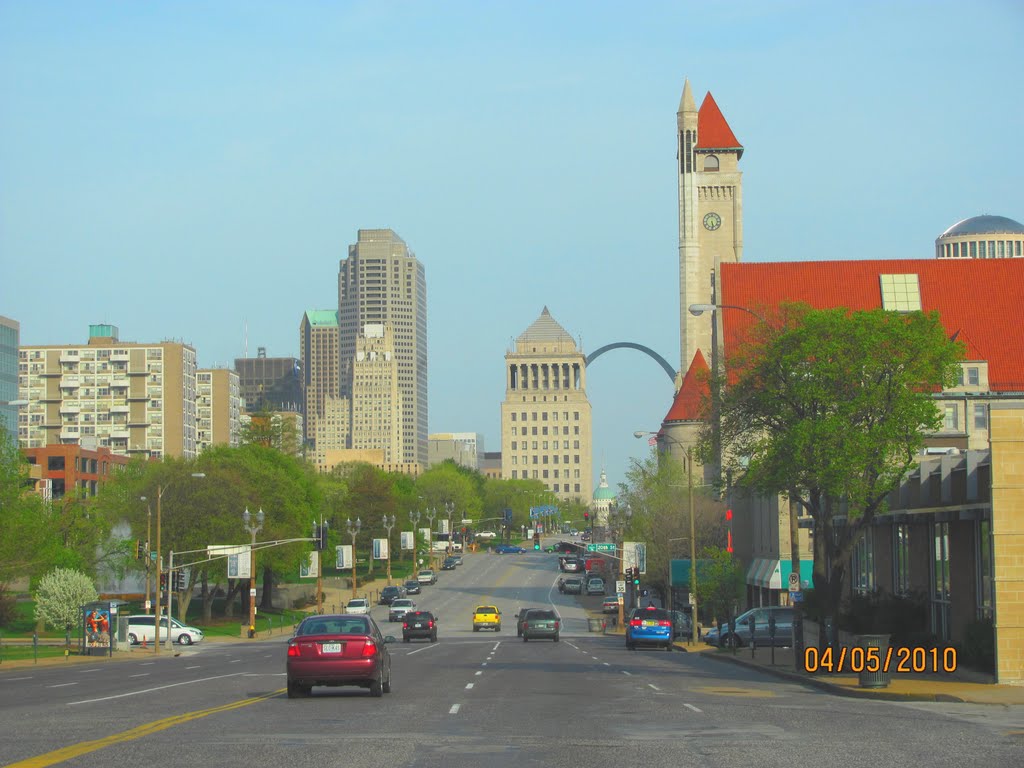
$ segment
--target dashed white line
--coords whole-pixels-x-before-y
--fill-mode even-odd
[[[484,661],[486,662],[482,662],[481,666],[482,666],[486,667],[488,662]]]
[[[460,704],[453,704],[449,711],[449,714],[457,714],[460,708]]]
[[[27,676],[25,677],[24,677],[7,678],[8,681],[14,681],[27,680],[32,679],[32,676]]]
[[[48,688],[66,687],[69,686],[76,685],[79,683],[75,682],[69,682],[71,683],[58,684],[46,686]]]
[[[464,687],[467,689],[473,689],[474,687],[474,683],[469,683]]]
[[[482,675],[482,671],[477,671],[476,670],[475,675],[478,676]]]
[[[190,666],[187,666],[186,668],[187,670],[200,668],[200,665],[194,665]]]
[[[628,671],[624,670],[622,670],[623,674],[630,676],[632,675],[632,673]]]
[[[84,704],[88,704],[127,697],[187,685],[215,680],[235,676],[240,676],[244,673],[231,673],[227,674],[191,680],[135,691],[103,697],[80,701],[68,702],[69,707]]]
[[[653,684],[648,683],[649,687],[656,691],[660,691],[660,689],[656,686]]]
[[[598,660],[598,657],[596,656],[592,656],[593,661],[594,660]]]
[[[702,712],[702,710],[690,704],[684,702],[684,706],[691,710],[695,712],[700,713]]]
[[[130,676],[131,678],[135,678],[140,677],[147,676],[150,674],[148,673],[139,673],[131,675]]]
[[[99,671],[101,670],[98,668],[91,668],[89,669],[84,669],[79,671],[83,673]]]
[[[233,659],[228,662],[230,663],[238,663],[242,660],[240,659]]]
[[[610,666],[610,663],[606,662],[603,662],[603,665],[606,666]]]
[[[148,661],[150,662],[144,662],[140,663],[140,666],[145,666],[152,665],[156,662]]]

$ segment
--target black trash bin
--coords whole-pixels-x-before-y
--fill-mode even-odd
[[[859,674],[859,687],[866,688],[883,688],[888,686],[890,682],[890,672],[885,668],[885,664],[890,638],[889,634],[879,634],[877,635],[860,635],[856,637],[856,645],[864,650],[864,665]],[[877,659],[877,671],[869,671],[869,665],[873,670]],[[869,653],[867,649],[878,649]]]

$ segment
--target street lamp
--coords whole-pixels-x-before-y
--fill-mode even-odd
[[[418,551],[416,542],[417,540],[417,526],[422,514],[418,511],[409,511],[408,516],[413,529],[413,557],[414,561],[418,559]],[[414,569],[419,563],[414,562]]]
[[[245,530],[251,534],[252,539],[250,553],[250,605],[248,638],[255,638],[256,590],[255,578],[256,568],[255,550],[257,533],[262,529],[265,519],[265,512],[260,508],[255,517],[255,523],[247,507],[243,513],[243,525]]]
[[[150,587],[151,588],[150,572],[151,568],[151,527],[152,517],[151,506],[146,496],[140,496],[140,501],[147,502],[147,532],[145,546],[145,568],[146,576],[145,599],[145,612],[148,616],[152,608]]]
[[[447,554],[451,555],[453,551],[453,544],[454,538],[452,525],[452,521],[455,507],[454,502],[446,501],[445,504],[445,509],[448,522],[448,541]]]
[[[433,525],[434,520],[437,514],[437,510],[435,508],[431,508],[426,511],[425,515],[428,521],[428,555],[432,569],[434,565],[434,557],[432,541]]]
[[[347,529],[352,538],[352,595],[354,599],[357,595],[356,557],[356,537],[362,525],[360,517],[353,523],[350,518],[345,520]]]
[[[685,462],[687,470],[687,499],[690,529],[690,558],[691,562],[689,591],[692,610],[691,632],[693,645],[697,643],[698,637],[697,567],[696,551],[695,520],[693,501],[693,467],[692,446],[685,446],[677,440],[663,433],[654,433],[641,430],[636,430],[633,436],[638,439],[651,435],[673,442],[685,451]],[[669,583],[666,591],[671,595],[671,551],[669,557]]]
[[[386,528],[388,536],[387,540],[388,544],[387,551],[388,551],[387,564],[387,580],[388,586],[392,586],[391,559],[391,531],[395,524],[396,520],[395,514],[389,517],[386,513],[382,521],[382,525]]]

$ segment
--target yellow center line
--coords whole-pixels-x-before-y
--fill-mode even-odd
[[[262,695],[233,702],[213,708],[173,716],[141,725],[126,731],[95,740],[83,742],[10,764],[6,768],[45,768],[115,744],[122,743],[141,738],[166,729],[211,715],[236,709],[271,698],[285,692],[286,689],[280,689]]]

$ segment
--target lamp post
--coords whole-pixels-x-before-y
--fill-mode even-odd
[[[697,644],[698,634],[697,568],[695,526],[695,515],[693,503],[693,465],[692,446],[684,446],[681,442],[662,433],[655,433],[639,430],[634,432],[634,436],[638,439],[652,434],[661,439],[674,443],[685,451],[684,459],[687,471],[687,502],[690,531],[690,558],[691,562],[689,591],[692,610],[691,632],[693,644]],[[666,592],[671,593],[671,552],[669,558],[669,582]]]
[[[434,566],[434,557],[432,541],[433,523],[437,513],[436,508],[431,508],[426,511],[425,515],[428,521],[428,555],[431,567],[432,569]]]
[[[145,571],[146,575],[145,598],[145,612],[148,616],[152,608],[151,595],[150,589],[151,585],[150,573],[151,565],[151,530],[152,514],[150,504],[146,496],[140,496],[140,501],[147,502],[147,532],[145,546]]]
[[[255,638],[256,592],[256,563],[255,550],[257,533],[262,529],[265,519],[265,514],[261,508],[257,513],[254,520],[247,507],[243,513],[243,521],[244,529],[251,534],[250,565],[250,604],[248,638]]]
[[[455,508],[454,503],[455,502],[447,501],[445,503],[445,508],[448,524],[448,542],[447,553],[450,557],[453,551],[453,544],[454,538],[452,523]]]
[[[356,537],[362,525],[360,517],[353,523],[350,518],[345,521],[347,529],[352,538],[352,595],[354,599],[357,595],[356,557]]]
[[[408,515],[410,522],[413,527],[413,557],[414,561],[417,560],[417,547],[416,543],[417,537],[417,526],[422,514],[418,511],[409,511]],[[414,570],[419,563],[414,562]]]
[[[389,517],[386,513],[383,517],[382,524],[387,531],[388,552],[387,563],[387,580],[388,586],[392,586],[391,559],[391,538],[390,540],[391,531],[395,524],[396,520],[395,514]]]

